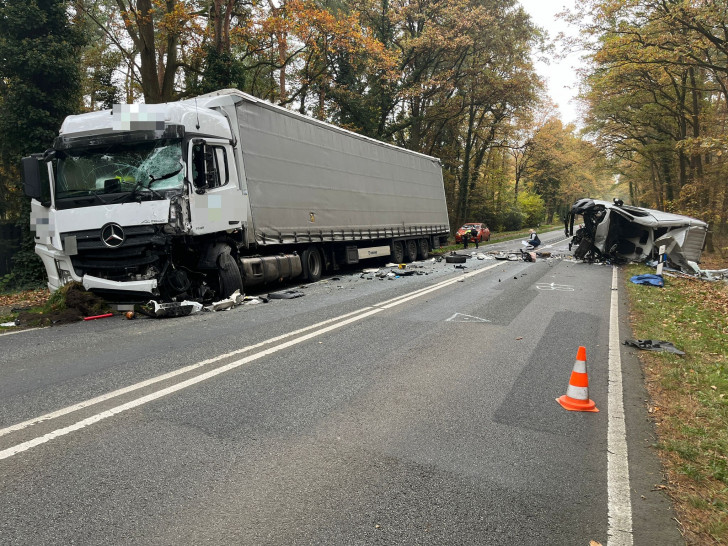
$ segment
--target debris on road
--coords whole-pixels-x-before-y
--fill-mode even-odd
[[[680,355],[685,355],[685,352],[678,349],[671,342],[658,340],[650,340],[628,339],[622,344],[626,345],[636,347],[642,350],[646,350],[660,352],[668,352]]]
[[[296,290],[284,290],[286,291],[281,291],[268,294],[268,299],[292,299],[304,296],[305,295],[303,292]]]
[[[203,307],[201,303],[190,301],[164,303],[160,303],[154,300],[150,300],[147,304],[139,307],[140,311],[144,314],[153,318],[166,318],[187,316],[201,311]]]
[[[85,321],[89,321],[99,319],[112,317],[114,313],[105,313],[105,314],[90,316],[83,317],[84,322]]]
[[[664,287],[664,280],[662,275],[648,274],[643,274],[641,275],[636,275],[631,277],[630,281],[635,284],[649,285],[653,286]]]
[[[213,312],[231,309],[232,308],[237,305],[239,305],[243,302],[244,296],[240,292],[240,290],[236,290],[231,296],[227,298],[213,303],[209,305],[204,307],[204,311]]]
[[[445,259],[446,263],[457,263],[461,264],[466,262],[468,256],[452,252],[452,253],[446,256]]]

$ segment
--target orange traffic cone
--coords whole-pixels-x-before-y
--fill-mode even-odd
[[[580,346],[578,350],[576,359],[567,390],[567,394],[555,399],[566,409],[572,411],[577,411],[598,412],[594,402],[589,398],[588,391],[588,376],[586,366],[586,347]]]

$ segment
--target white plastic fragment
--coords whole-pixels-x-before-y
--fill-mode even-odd
[[[215,302],[203,308],[207,311],[213,311],[211,312],[226,310],[233,308],[234,306],[242,303],[244,299],[244,295],[241,295],[240,290],[236,290],[231,296],[225,299]]]

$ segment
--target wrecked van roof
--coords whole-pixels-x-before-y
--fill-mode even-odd
[[[596,205],[602,205],[625,217],[631,221],[641,225],[657,227],[684,226],[700,226],[707,227],[707,223],[695,218],[648,208],[634,206],[599,200],[590,200]]]

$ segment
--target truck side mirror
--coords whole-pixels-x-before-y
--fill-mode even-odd
[[[29,197],[40,201],[44,198],[43,185],[44,179],[48,178],[42,176],[41,165],[45,168],[46,164],[43,160],[43,154],[32,154],[31,156],[22,158],[22,167],[21,171],[24,194]]]

